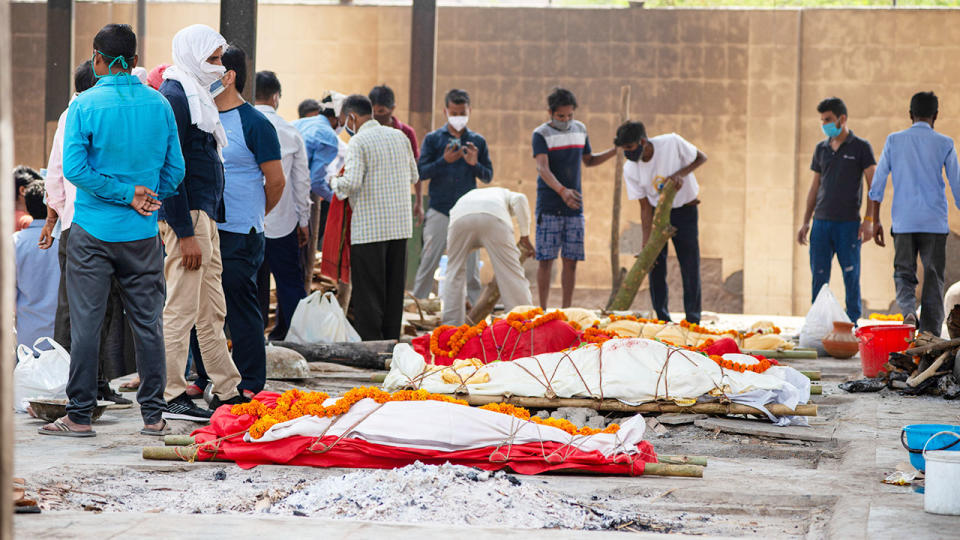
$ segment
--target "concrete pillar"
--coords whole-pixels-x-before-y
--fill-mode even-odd
[[[137,0],[137,7],[136,11],[137,17],[137,24],[136,28],[138,47],[139,65],[146,67],[145,49],[147,32],[146,31],[146,0]]]
[[[409,121],[418,134],[424,135],[432,129],[433,112],[436,106],[434,102],[436,70],[437,12],[436,0],[413,0],[411,28],[411,47],[409,103],[410,110]]]
[[[257,10],[258,4],[257,0],[220,0],[220,32],[229,44],[239,47],[245,51],[247,59],[247,81],[244,89],[243,96],[247,101],[252,103],[254,91],[257,25]]]
[[[45,97],[44,116],[45,124],[44,141],[44,156],[48,155],[59,116],[67,106],[72,92],[73,10],[73,0],[48,0],[47,6],[46,62]]]

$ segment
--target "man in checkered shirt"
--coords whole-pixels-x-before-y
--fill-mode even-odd
[[[364,341],[400,338],[406,263],[406,240],[412,236],[412,207],[410,186],[419,180],[418,169],[409,140],[401,131],[380,124],[372,117],[372,104],[366,96],[356,94],[347,97],[342,106],[339,120],[351,137],[347,150],[343,174],[332,180],[331,187],[338,198],[348,200],[353,211],[350,230],[351,256],[350,268],[353,291],[350,304],[356,329]]]

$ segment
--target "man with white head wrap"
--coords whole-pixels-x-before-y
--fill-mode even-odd
[[[211,407],[242,402],[237,388],[241,378],[228,350],[224,327],[226,304],[222,284],[222,263],[217,223],[224,222],[224,171],[220,153],[227,139],[211,94],[211,86],[216,90],[225,71],[220,59],[227,41],[212,28],[198,24],[182,29],[173,39],[173,65],[163,72],[164,81],[159,90],[169,101],[176,119],[186,167],[186,176],[177,194],[164,200],[160,213],[160,232],[166,248],[165,272],[167,293],[163,316],[167,365],[167,383],[164,397],[167,402],[166,418],[204,421],[213,413],[193,404],[190,398],[202,396],[203,389],[188,387],[184,376],[191,330],[195,325],[206,372],[212,381],[214,396]]]

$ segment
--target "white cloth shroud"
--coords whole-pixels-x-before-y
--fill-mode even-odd
[[[734,400],[749,399],[752,406],[760,402],[759,395],[750,392],[763,391],[769,400],[762,403],[781,403],[792,408],[809,400],[810,381],[795,369],[783,366],[773,366],[762,374],[724,369],[706,355],[670,346],[658,341],[640,338],[625,338],[607,341],[601,347],[587,346],[566,352],[541,354],[511,361],[491,362],[483,367],[491,379],[486,383],[463,385],[470,394],[545,397],[550,389],[560,398],[587,397],[617,399],[630,403],[641,403],[659,400],[691,401],[711,393],[724,394]],[[454,394],[462,385],[445,383],[439,370],[423,376],[427,366],[424,358],[406,344],[399,344],[395,347],[390,371],[385,379],[384,388],[393,391],[413,385],[434,393]],[[727,354],[724,359],[747,364],[757,362],[751,355]],[[460,368],[459,372],[465,380],[472,372],[473,368]]]
[[[434,401],[408,401],[388,402],[382,405],[367,397],[353,405],[347,413],[337,418],[305,416],[274,425],[259,439],[251,439],[249,433],[243,435],[246,442],[269,442],[293,436],[340,436],[349,430],[349,437],[361,439],[376,444],[441,451],[452,451],[491,447],[510,444],[520,445],[528,443],[551,442],[566,444],[587,452],[598,451],[607,457],[618,454],[638,454],[637,445],[642,441],[646,425],[644,419],[638,414],[621,423],[618,433],[600,433],[592,435],[572,435],[560,429],[523,420],[507,414],[456,404]],[[323,405],[330,406],[337,400],[331,397]]]

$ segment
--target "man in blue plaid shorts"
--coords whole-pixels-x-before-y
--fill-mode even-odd
[[[541,308],[546,309],[549,297],[552,265],[559,254],[563,259],[561,276],[562,290],[562,307],[570,307],[576,280],[576,266],[578,261],[584,260],[584,217],[582,212],[581,163],[588,167],[600,165],[616,155],[616,146],[596,155],[592,153],[585,125],[573,119],[577,103],[574,94],[567,89],[555,88],[548,98],[550,120],[534,130],[532,139],[533,153],[538,172],[536,212],[537,216],[536,237],[536,258],[539,262],[537,280]]]

